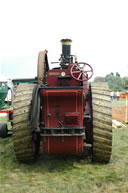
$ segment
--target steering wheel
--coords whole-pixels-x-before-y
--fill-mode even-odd
[[[93,69],[89,64],[82,62],[74,64],[73,65],[70,70],[71,75],[75,80],[82,81],[86,81],[90,79],[93,75]]]

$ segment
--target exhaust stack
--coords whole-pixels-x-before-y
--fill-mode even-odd
[[[71,44],[72,40],[70,39],[63,39],[61,40],[62,46],[62,56],[64,57],[65,61],[69,60],[71,55]]]

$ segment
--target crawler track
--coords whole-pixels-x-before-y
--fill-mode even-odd
[[[93,161],[100,162],[104,162],[106,163],[110,161],[112,148],[112,111],[110,95],[108,87],[108,85],[104,83],[92,83],[91,86],[92,100],[92,104],[93,128],[93,138],[92,155]]]
[[[32,92],[34,85],[32,84],[22,84],[17,87],[16,94],[14,102],[14,106],[13,121],[13,126],[14,130],[13,135],[13,139],[14,149],[17,160],[24,162],[30,162],[34,160],[35,158],[35,149],[33,148],[32,135],[31,129],[29,128],[27,124],[28,122],[28,117],[31,99],[32,99]]]

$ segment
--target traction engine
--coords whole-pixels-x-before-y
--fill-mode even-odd
[[[47,55],[47,50],[39,52],[37,72],[37,77],[38,85],[29,84],[19,85],[16,94],[13,118],[14,136],[14,148],[17,159],[24,162],[33,160],[37,156],[41,145],[43,153],[52,154],[80,154],[84,152],[84,146],[90,146],[92,154],[92,160],[100,162],[109,162],[111,155],[112,136],[111,131],[111,104],[108,87],[105,83],[101,84],[93,83],[89,86],[88,81],[93,76],[93,68],[88,64],[84,62],[77,62],[77,57],[71,54],[71,39],[61,39],[62,47],[62,53],[58,63],[61,66],[50,69],[49,67]]]

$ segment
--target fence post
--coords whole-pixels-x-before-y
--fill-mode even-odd
[[[126,94],[126,101],[125,114],[125,123],[128,123],[128,99]]]

